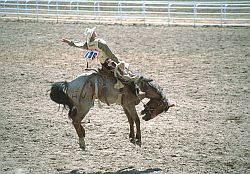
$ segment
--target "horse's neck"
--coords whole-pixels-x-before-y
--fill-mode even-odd
[[[143,80],[142,84],[141,82],[139,86],[141,90],[141,91],[146,93],[146,97],[149,98],[163,98],[164,96],[162,92],[162,90],[159,85],[152,81],[149,81]]]

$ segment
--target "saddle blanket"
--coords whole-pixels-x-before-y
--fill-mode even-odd
[[[98,57],[99,52],[94,50],[86,50],[83,55],[83,58],[90,60],[92,60]]]

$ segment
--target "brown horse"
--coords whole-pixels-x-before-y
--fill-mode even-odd
[[[145,109],[141,113],[146,116],[142,118],[147,121],[155,117],[159,114],[167,110],[174,105],[169,104],[168,100],[157,85],[153,84],[152,81],[142,77],[139,79],[137,84],[141,90],[146,93],[143,95],[137,95],[135,84],[129,84],[120,90],[113,88],[117,80],[113,75],[107,71],[101,70],[99,72],[95,72],[87,73],[81,75],[73,80],[69,82],[57,82],[52,85],[50,94],[50,98],[55,102],[59,104],[62,104],[70,110],[68,114],[71,119],[79,138],[79,144],[81,149],[85,150],[85,130],[81,124],[81,122],[90,109],[94,104],[95,99],[99,99],[100,101],[109,105],[114,103],[118,104],[122,106],[127,117],[130,125],[130,129],[129,138],[130,142],[141,146],[141,137],[140,120],[137,114],[135,106],[139,104],[142,99],[146,97],[151,100],[145,105],[144,104]],[[134,128],[134,123],[136,126],[136,133],[135,135]]]

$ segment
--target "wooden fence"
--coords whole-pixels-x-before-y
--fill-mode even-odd
[[[0,0],[0,17],[5,18],[31,20],[50,20],[72,22],[112,23],[127,24],[127,23],[134,24],[144,24],[175,25],[209,26],[250,26],[250,1],[210,1],[212,2],[204,1],[108,1],[72,0]]]

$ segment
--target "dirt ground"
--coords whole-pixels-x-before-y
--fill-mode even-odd
[[[127,119],[121,107],[117,105],[109,107],[104,104],[102,110],[95,105],[85,119],[86,137],[86,151],[82,151],[78,146],[78,139],[66,111],[58,110],[58,105],[50,100],[48,91],[52,82],[72,79],[84,72],[86,63],[82,58],[82,50],[70,47],[60,42],[63,37],[80,42],[83,38],[83,30],[91,25],[83,24],[42,23],[9,21],[0,20],[0,70],[1,74],[0,83],[0,111],[1,115],[0,128],[0,173],[7,174],[95,174],[182,174],[220,173],[245,174],[250,173],[250,120],[249,116],[250,92],[250,28],[184,27],[145,26],[96,25],[99,36],[105,39],[117,56],[129,63],[133,71],[154,79],[164,90],[169,97],[177,102],[177,106],[147,122],[141,120],[142,138],[142,148],[129,143],[128,137],[129,129]],[[91,67],[96,68],[98,63],[92,62]],[[142,107],[141,103],[137,108],[139,112]]]

